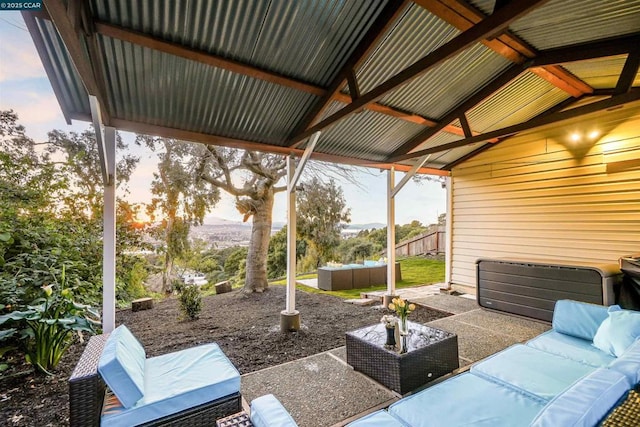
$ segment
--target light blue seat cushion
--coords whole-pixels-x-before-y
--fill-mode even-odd
[[[544,406],[545,402],[470,373],[465,373],[447,380],[401,400],[391,405],[388,411],[395,417],[401,420],[408,425],[415,427],[445,427],[468,426],[502,427],[527,426]]]
[[[619,357],[623,355],[626,350],[636,339],[640,337],[640,312],[628,310],[621,310],[618,306],[613,306],[609,309],[608,318],[603,321],[593,339],[593,343],[597,348],[614,356]]]
[[[617,403],[625,395],[631,386],[626,377],[619,373],[604,368],[600,368],[579,381],[563,393],[554,398],[532,422],[531,427],[591,427],[596,425]]]
[[[297,427],[297,425],[291,416],[274,395],[268,394],[254,399],[251,403],[251,415],[250,415],[252,423],[255,427]]]
[[[589,341],[560,333],[551,330],[542,334],[526,343],[527,346],[573,360],[582,363],[597,367],[607,367],[615,358],[608,354],[601,351],[592,345],[591,341]]]
[[[584,339],[591,342],[602,322],[608,317],[607,308],[603,306],[569,300],[558,300],[555,305],[552,323],[553,330],[560,333],[573,336]]]
[[[632,386],[640,383],[640,339],[638,339],[625,351],[623,355],[613,360],[609,366],[610,369],[615,370],[626,376]]]
[[[146,354],[143,347],[125,326],[121,325],[112,331],[106,342],[98,363],[98,372],[125,408],[133,407],[144,395],[144,378]]]
[[[490,380],[496,380],[510,385],[545,400],[549,400],[561,393],[579,379],[595,370],[597,368],[520,344],[516,344],[472,366],[470,372],[476,375],[482,376]]]
[[[179,351],[148,359],[145,366],[145,382],[144,397],[129,409],[114,407],[104,410],[101,419],[102,425],[113,426],[131,426],[140,424],[188,409],[239,392],[240,388],[240,374],[222,351],[217,344],[213,343]]]
[[[369,414],[351,423],[347,424],[347,427],[408,427],[408,426],[387,412],[383,410]]]

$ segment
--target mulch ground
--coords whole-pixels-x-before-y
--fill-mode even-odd
[[[341,298],[298,291],[296,295],[296,307],[301,313],[302,327],[299,332],[283,334],[279,330],[280,313],[285,307],[285,287],[273,285],[266,293],[248,295],[236,292],[203,298],[203,310],[198,320],[190,321],[182,318],[177,299],[173,297],[154,304],[151,310],[133,312],[129,309],[117,311],[116,324],[125,324],[142,343],[150,357],[210,342],[217,342],[242,374],[254,371],[343,346],[345,332],[380,321],[380,316],[388,312],[370,307],[361,307],[344,303]],[[85,344],[78,342],[73,344],[51,376],[29,373],[29,366],[24,363],[21,355],[14,353],[11,359],[11,369],[0,382],[0,425],[15,426],[68,426],[68,390],[67,381],[83,350]],[[411,316],[411,320],[422,323],[444,317],[449,314],[419,307]]]

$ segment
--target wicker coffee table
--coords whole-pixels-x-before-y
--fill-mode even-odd
[[[451,372],[459,367],[457,335],[446,331],[412,322],[408,322],[410,332],[406,338],[406,352],[402,353],[398,350],[385,348],[386,336],[385,326],[381,323],[346,333],[346,341],[347,363],[355,369],[374,379],[388,388],[403,394],[410,392],[432,380]]]

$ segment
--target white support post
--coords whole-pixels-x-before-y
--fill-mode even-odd
[[[320,136],[320,132],[316,132],[311,137],[300,160],[300,163],[296,169],[295,156],[289,155],[287,159],[287,272],[286,305],[285,310],[281,311],[281,316],[280,327],[282,332],[298,331],[300,328],[300,312],[295,308],[296,276],[296,254],[297,250],[296,239],[297,232],[296,215],[296,187],[306,164],[312,153]]]
[[[105,127],[105,150],[108,179],[104,189],[103,241],[103,315],[102,319],[103,333],[111,332],[115,327],[115,283],[116,261],[116,165],[115,159],[116,145],[116,130],[112,127]],[[96,128],[96,134],[101,132],[101,128]]]
[[[446,179],[446,230],[445,263],[445,281],[447,285],[447,289],[451,289],[452,277],[452,253],[453,231],[453,215],[452,208],[453,210],[452,195],[452,177],[448,176]]]
[[[395,178],[395,168],[391,167],[388,171],[387,202],[387,294],[384,299],[384,305],[387,306],[388,304],[395,295],[395,281],[396,277],[395,270],[395,200],[394,196]]]
[[[296,198],[295,189],[290,186],[294,182],[295,166],[295,158],[291,154],[287,159],[287,175],[288,179],[287,204],[287,287],[286,314],[295,314],[295,288],[296,282],[295,278],[296,274],[296,235],[297,231],[296,214]]]
[[[108,155],[106,152],[105,142],[103,137],[102,128],[102,120],[100,104],[96,96],[90,95],[89,97],[92,120],[96,139],[102,177],[103,177],[103,182],[105,186],[109,184],[109,174]]]

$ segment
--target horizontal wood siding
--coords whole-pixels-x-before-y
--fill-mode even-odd
[[[616,263],[621,256],[640,252],[640,110],[637,106],[595,116],[587,120],[548,128],[509,139],[457,166],[452,172],[452,283],[475,286],[475,263],[478,258],[509,258],[585,262]],[[568,135],[575,129],[583,129],[587,132],[597,127],[603,134],[596,142],[572,143]]]

